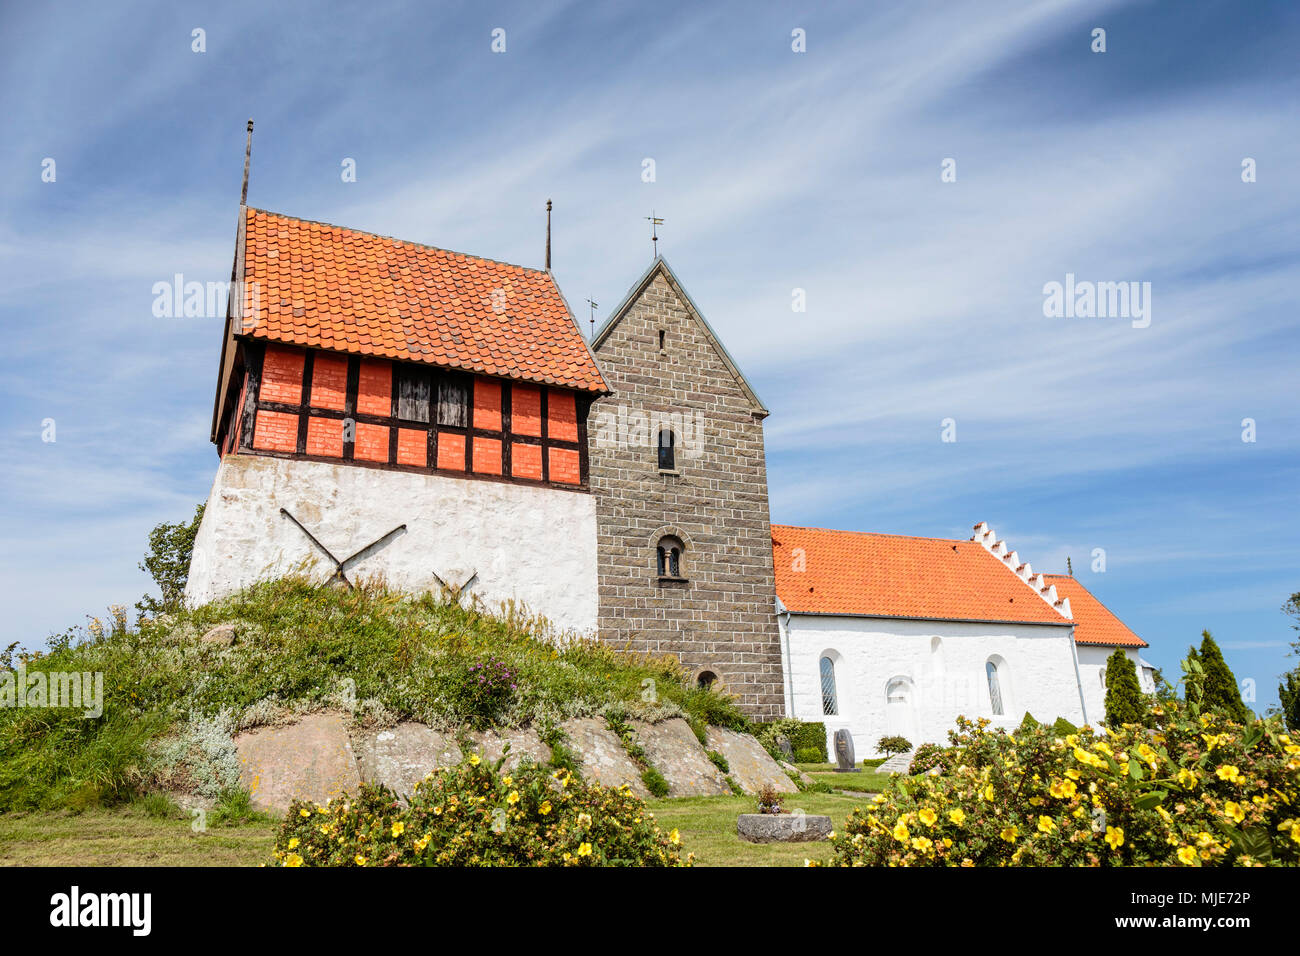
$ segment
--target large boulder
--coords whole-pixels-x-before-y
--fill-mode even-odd
[[[322,803],[345,792],[355,793],[360,783],[357,766],[348,731],[348,717],[337,713],[323,712],[309,715],[290,725],[261,728],[238,735],[234,740],[240,765],[241,784],[250,792],[254,805],[263,810],[283,813],[295,798]]]
[[[808,815],[799,810],[792,813],[772,814],[740,814],[737,821],[737,832],[741,839],[755,843],[788,842],[813,842],[828,838],[833,829],[831,817],[822,815]]]
[[[778,792],[798,792],[798,788],[776,762],[751,734],[743,734],[723,727],[709,726],[706,735],[708,749],[722,754],[729,764],[731,777],[747,794],[756,794],[765,786],[769,785]]]
[[[680,718],[674,718],[657,724],[635,721],[631,724],[647,756],[649,763],[658,770],[668,783],[670,797],[723,795],[731,793],[724,776],[712,762],[685,720]]]
[[[551,755],[550,749],[540,738],[536,731],[531,728],[512,730],[491,730],[471,733],[472,749],[486,761],[495,761],[503,756],[505,744],[509,744],[509,750],[502,765],[504,770],[509,771],[518,766],[523,760],[528,759],[537,764],[544,764],[550,761]]]
[[[640,771],[626,751],[621,741],[608,727],[604,719],[587,717],[569,720],[560,725],[567,736],[569,745],[580,761],[584,778],[589,782],[611,787],[626,785],[639,796],[645,797],[649,795],[641,780]]]
[[[361,779],[381,783],[403,796],[409,796],[418,782],[436,768],[455,765],[461,761],[462,754],[454,738],[419,723],[405,722],[387,729],[359,734],[354,741]]]

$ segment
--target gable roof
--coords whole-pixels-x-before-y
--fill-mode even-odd
[[[1074,634],[1076,642],[1082,644],[1124,647],[1148,647],[1148,643],[1141,639],[1107,608],[1077,580],[1070,575],[1046,574],[1045,579],[1056,586],[1058,593],[1069,599],[1076,627]]]
[[[766,417],[770,412],[743,374],[734,360],[676,276],[664,257],[660,255],[656,257],[648,268],[629,290],[592,338],[592,348],[597,350],[657,275],[662,274],[686,308],[688,314],[701,328],[713,346],[720,359],[736,379],[742,390],[760,415]]]
[[[245,212],[242,273],[247,288],[256,283],[257,309],[243,321],[249,338],[438,366],[598,393],[610,391],[551,273],[327,224],[299,219],[249,207]]]
[[[791,612],[932,620],[1070,625],[1070,621],[996,556],[977,541],[916,537],[773,525],[772,532],[777,595]],[[801,556],[804,570],[795,569]]]

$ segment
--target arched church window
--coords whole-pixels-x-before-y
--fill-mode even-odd
[[[823,714],[829,716],[838,715],[838,706],[834,667],[834,663],[830,657],[822,657],[820,661],[820,674]]]
[[[991,659],[986,662],[986,672],[992,709],[992,713],[996,716],[1004,716],[1004,707],[998,665]]]
[[[661,472],[671,472],[676,470],[675,463],[675,433],[669,428],[660,428],[658,435],[658,467]]]
[[[671,536],[665,536],[657,543],[657,571],[660,578],[675,579],[685,579],[683,556],[684,552],[684,546],[678,538]]]
[[[697,678],[697,686],[703,689],[711,687],[717,680],[717,676],[713,671],[705,670],[700,673]]]

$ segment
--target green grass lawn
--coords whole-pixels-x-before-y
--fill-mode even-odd
[[[214,824],[201,833],[193,832],[189,815],[153,816],[136,805],[112,809],[93,809],[78,813],[67,811],[12,812],[0,815],[0,866],[255,866],[269,860],[278,824],[262,819],[236,825]]]
[[[277,823],[262,819],[236,825],[210,825],[204,833],[193,832],[189,815],[152,816],[137,804],[111,809],[93,809],[78,813],[67,811],[12,812],[0,815],[0,866],[254,866],[269,861]],[[685,850],[694,853],[699,866],[803,866],[805,859],[828,860],[830,843],[750,844],[736,836],[736,817],[754,809],[752,797],[702,797],[652,800],[648,804],[663,828],[678,828]],[[806,793],[788,795],[785,809],[831,816],[834,826],[841,827],[850,810],[865,803],[861,798],[837,794]]]
[[[859,773],[835,773],[835,764],[827,763],[822,764],[804,763],[796,765],[799,769],[807,773],[816,781],[825,783],[838,790],[846,790],[865,793],[877,793],[889,788],[891,775],[878,773],[868,768],[861,768]]]
[[[652,800],[648,802],[661,827],[679,829],[683,848],[694,853],[697,866],[803,866],[806,859],[824,861],[830,858],[831,846],[827,841],[784,844],[752,844],[740,839],[736,831],[736,819],[739,814],[754,812],[753,797],[696,797]],[[837,829],[841,827],[852,808],[865,805],[863,798],[837,794],[800,793],[787,795],[784,806],[788,812],[799,808],[810,814],[828,815]]]

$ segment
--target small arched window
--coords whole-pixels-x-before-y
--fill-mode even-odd
[[[658,435],[658,469],[662,472],[675,472],[675,433],[669,428],[660,428]]]
[[[717,680],[717,676],[713,671],[705,670],[700,673],[696,680],[697,686],[702,689],[706,689],[713,686]]]
[[[823,714],[829,716],[834,716],[838,714],[838,707],[834,667],[834,663],[830,657],[822,657],[820,661],[820,677]]]
[[[992,709],[992,713],[996,716],[1004,716],[1004,707],[997,663],[990,659],[986,663],[986,672]]]
[[[656,558],[658,577],[672,579],[685,579],[684,562],[684,547],[678,538],[671,536],[664,536],[658,541]]]

